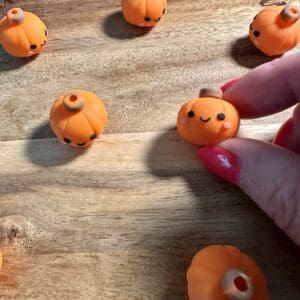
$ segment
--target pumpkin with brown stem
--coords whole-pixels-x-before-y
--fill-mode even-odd
[[[287,5],[283,7],[274,5],[263,9],[260,13],[255,16],[250,26],[249,33],[250,39],[256,47],[269,56],[274,56],[282,54],[294,48],[300,42],[300,12],[298,7],[294,5]]]
[[[189,300],[269,300],[269,294],[265,277],[259,266],[247,255],[243,253],[238,249],[232,246],[214,245],[205,248],[197,253],[193,259],[187,273],[188,288]]]
[[[177,118],[177,128],[179,133],[182,138],[195,145],[204,146],[216,144],[221,142],[227,139],[235,137],[238,131],[240,123],[240,119],[239,114],[234,106],[230,103],[222,99],[222,93],[220,90],[208,89],[202,89],[198,98],[190,100],[184,103],[180,109]]]
[[[69,92],[62,95],[57,98],[52,107],[50,114],[50,124],[52,129],[62,143],[66,143],[73,146],[82,147],[90,145],[97,137],[103,133],[107,123],[107,112],[101,100],[93,93],[83,90],[78,90]]]
[[[47,40],[48,33],[45,24],[41,20],[41,19],[34,14],[30,12],[26,12],[19,8],[12,8],[7,12],[6,16],[1,19],[0,24],[0,43],[5,50],[11,55],[17,57],[27,57],[35,55],[39,53],[43,50]]]

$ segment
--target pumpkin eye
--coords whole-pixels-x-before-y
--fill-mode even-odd
[[[148,17],[146,17],[143,19],[147,22],[149,22],[151,19]]]
[[[188,113],[188,117],[191,118],[195,116],[195,113],[193,111],[189,111]]]
[[[83,146],[87,143],[77,143],[77,146]]]
[[[258,31],[254,31],[254,35],[255,37],[259,37],[260,36],[260,32]]]
[[[48,36],[48,33],[46,29],[45,30],[45,36]]]
[[[31,46],[30,44],[30,49],[34,50],[35,49],[37,48],[37,45],[33,44]]]
[[[165,14],[166,10],[165,7],[162,13],[163,14]]]
[[[64,141],[67,143],[71,143],[71,140],[67,138],[64,138]]]
[[[221,113],[217,114],[217,119],[220,120],[224,120],[225,118],[225,114],[224,113]]]
[[[95,132],[94,135],[93,133],[90,137],[90,140],[92,140],[96,139],[97,136]]]

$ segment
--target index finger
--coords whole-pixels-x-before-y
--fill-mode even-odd
[[[226,100],[232,103],[238,110],[242,118],[254,118],[269,115],[283,110],[297,103],[300,99],[300,52],[292,55],[282,57],[262,65],[254,69],[249,72],[239,80],[230,88],[224,92],[223,97]]]

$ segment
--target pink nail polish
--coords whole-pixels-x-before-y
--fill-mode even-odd
[[[217,175],[225,180],[230,182],[234,184],[239,184],[241,166],[238,157],[234,154],[220,147],[216,146],[208,146],[200,149],[198,153],[198,157],[208,170]]]
[[[288,149],[289,141],[290,139],[293,131],[294,125],[293,119],[291,118],[285,122],[281,127],[275,137],[273,141],[274,144],[284,147],[287,147]]]
[[[221,88],[222,92],[224,93],[232,87],[240,78],[235,78],[237,79],[234,79],[224,84]]]

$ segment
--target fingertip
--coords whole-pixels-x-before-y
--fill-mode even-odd
[[[269,115],[278,112],[295,104],[300,97],[300,85],[298,84],[300,75],[300,53],[299,53],[285,57],[279,58],[258,67],[249,72],[228,89],[225,89],[223,96],[224,99],[232,103],[238,110],[242,118],[254,118]]]

